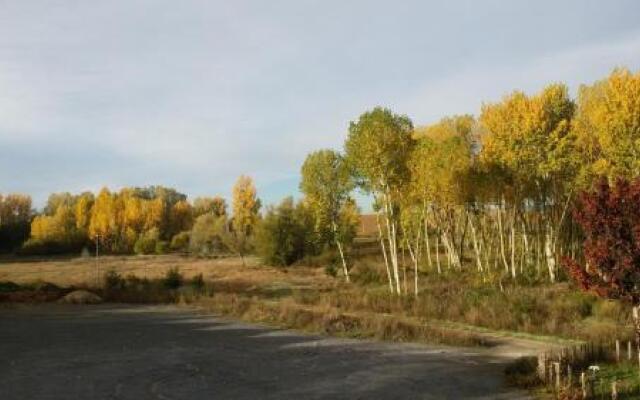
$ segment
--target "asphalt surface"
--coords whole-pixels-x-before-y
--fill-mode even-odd
[[[482,350],[336,339],[265,328],[173,308],[153,306],[73,306],[50,305],[0,309],[0,400],[52,399],[208,399],[526,399],[526,394],[504,386],[503,379],[504,359]]]

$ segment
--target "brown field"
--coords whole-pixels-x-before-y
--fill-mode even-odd
[[[24,261],[18,260],[0,262],[0,281],[10,281],[20,284],[25,284],[41,281],[45,281],[61,286],[100,286],[102,278],[107,271],[114,270],[123,276],[134,275],[140,278],[157,279],[163,277],[170,268],[177,267],[187,280],[201,272],[205,280],[251,287],[274,287],[279,285],[294,289],[321,288],[334,285],[335,280],[328,277],[321,268],[299,267],[288,269],[281,269],[260,265],[255,258],[246,258],[244,267],[240,258],[232,257],[211,259],[171,255],[161,256],[105,256],[98,259],[88,258],[57,259]]]

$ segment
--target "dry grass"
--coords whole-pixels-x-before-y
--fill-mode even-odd
[[[249,258],[245,267],[239,258],[210,259],[168,255],[156,256],[100,257],[96,268],[95,258],[45,261],[9,261],[0,264],[0,281],[12,281],[23,285],[36,281],[47,281],[63,287],[100,287],[106,271],[113,270],[128,281],[128,289],[108,298],[115,301],[132,302],[176,301],[197,302],[217,311],[250,320],[267,322],[289,327],[336,333],[340,332],[398,340],[423,340],[462,343],[477,341],[478,333],[497,330],[503,335],[546,338],[541,336],[588,340],[624,339],[630,335],[628,308],[616,303],[606,302],[578,292],[566,284],[521,286],[505,285],[503,292],[497,285],[478,280],[474,275],[457,272],[440,276],[432,271],[421,274],[421,294],[417,300],[412,295],[394,296],[389,294],[383,271],[373,258],[362,257],[353,270],[354,283],[348,286],[341,279],[327,276],[323,267],[296,266],[284,269],[260,265],[258,260]],[[191,295],[188,290],[168,294],[158,282],[175,266],[187,282],[201,273],[207,286],[206,293],[215,293],[214,298]],[[344,327],[327,328],[326,316],[335,316]],[[344,318],[356,318],[359,322],[350,325]]]
[[[334,280],[326,276],[322,269],[299,267],[286,270],[260,265],[255,258],[246,258],[246,266],[243,266],[240,258],[233,257],[223,258],[199,258],[174,255],[165,255],[161,256],[109,256],[96,258],[79,258],[23,261],[19,259],[0,262],[0,281],[9,281],[21,284],[27,284],[38,281],[50,282],[59,286],[94,286],[101,283],[105,273],[112,270],[123,276],[134,275],[139,278],[154,279],[161,279],[170,268],[177,267],[186,279],[190,279],[201,273],[206,281],[215,281],[221,289],[226,285],[235,290],[254,290],[259,288],[274,289],[280,286],[292,289],[319,289],[333,287]]]

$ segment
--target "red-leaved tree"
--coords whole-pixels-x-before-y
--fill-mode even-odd
[[[633,315],[637,345],[640,350],[640,178],[630,182],[619,177],[614,186],[610,186],[606,179],[602,179],[591,192],[586,192],[581,195],[573,214],[575,221],[581,226],[585,237],[584,245],[584,258],[586,262],[584,266],[571,258],[564,258],[563,263],[575,281],[584,289],[605,298],[622,300],[633,305]]]

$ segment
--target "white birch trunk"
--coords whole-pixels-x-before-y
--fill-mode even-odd
[[[381,246],[388,279],[390,292],[394,294],[393,284],[388,260],[386,247],[384,243],[384,237],[383,239],[382,229],[380,224],[379,213],[376,214],[376,219],[379,235],[380,242]]]
[[[483,272],[483,266],[482,266],[480,249],[479,247],[475,228],[472,221],[471,222],[471,217],[472,216],[468,215],[469,222],[471,230],[473,243],[476,259],[477,267],[479,272]]]

